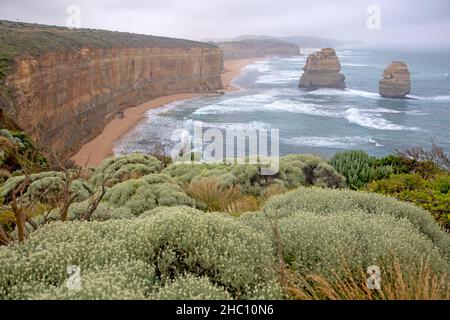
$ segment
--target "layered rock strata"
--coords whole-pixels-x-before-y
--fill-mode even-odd
[[[49,147],[67,158],[74,154],[81,146],[99,134],[107,123],[119,112],[127,108],[134,107],[154,98],[177,93],[212,92],[221,88],[221,74],[223,67],[223,54],[216,45],[173,39],[91,30],[71,30],[60,28],[41,27],[33,25],[24,27],[31,40],[50,36],[44,32],[51,32],[51,37],[48,47],[57,46],[54,50],[46,50],[37,54],[26,51],[14,57],[14,63],[2,86],[7,91],[10,103],[0,100],[2,109],[41,146]],[[11,36],[9,40],[12,48],[19,47]],[[23,31],[19,26],[17,33]]]
[[[261,58],[271,56],[296,56],[300,55],[300,49],[298,45],[289,42],[273,39],[268,39],[264,40],[248,40],[218,43],[218,45],[224,54],[224,59],[227,60],[254,58]]]
[[[330,48],[326,48],[309,55],[306,63],[304,67],[304,72],[300,80],[299,87],[308,90],[315,90],[321,88],[328,88],[343,89],[346,87],[344,75],[340,73],[341,69],[341,65],[335,50]]]
[[[411,91],[411,81],[410,72],[405,62],[401,61],[394,61],[384,70],[383,78],[380,82],[379,87],[379,92],[381,96],[387,98],[402,99],[406,97]]]

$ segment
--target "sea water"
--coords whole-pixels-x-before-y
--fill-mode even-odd
[[[360,47],[337,50],[342,66],[342,72],[346,77],[347,90],[321,89],[310,93],[297,88],[306,57],[276,57],[258,61],[245,67],[242,74],[233,82],[243,90],[214,97],[204,97],[178,102],[147,112],[147,117],[116,144],[115,153],[150,152],[159,143],[169,148],[175,144],[170,138],[176,129],[186,129],[192,133],[194,121],[202,121],[205,128],[268,129],[280,129],[280,151],[281,155],[293,153],[312,153],[328,157],[341,150],[364,150],[375,156],[381,156],[413,146],[429,146],[432,139],[446,151],[450,151],[450,48],[402,48]],[[407,62],[411,72],[412,84],[411,99],[399,100],[381,98],[378,93],[378,83],[386,66],[395,59]]]

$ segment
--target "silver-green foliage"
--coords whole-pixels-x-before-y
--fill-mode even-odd
[[[296,155],[288,155],[280,159],[280,169],[279,178],[289,190],[303,186],[315,186],[333,188],[340,188],[345,186],[345,178],[329,165],[321,158],[317,156],[305,154],[300,154]]]
[[[168,283],[151,296],[151,300],[230,300],[231,296],[224,288],[220,288],[211,283],[208,277],[198,277],[191,274],[185,275],[177,278],[173,281]]]
[[[101,163],[90,180],[92,184],[99,186],[105,183],[106,185],[111,186],[129,179],[160,172],[163,167],[162,162],[153,156],[142,154],[130,154],[132,155],[127,155],[108,158]]]
[[[0,248],[0,260],[2,268],[0,275],[0,299],[123,299],[148,298],[159,292],[161,288],[172,288],[177,291],[172,281],[185,274],[191,274],[201,277],[207,277],[215,286],[225,289],[232,298],[252,297],[253,294],[258,294],[257,298],[264,298],[260,293],[277,291],[267,289],[276,279],[273,271],[274,255],[269,241],[264,235],[228,217],[198,212],[194,214],[168,208],[171,212],[161,212],[146,218],[123,220],[112,220],[101,222],[56,222],[45,226],[32,234],[25,243]],[[70,291],[65,288],[67,266],[80,266],[82,278],[82,291]],[[205,285],[199,280],[197,292]]]
[[[450,257],[450,236],[438,226],[430,213],[412,204],[399,201],[395,199],[376,194],[346,190],[328,190],[317,188],[300,188],[287,194],[273,198],[267,203],[264,209],[267,214],[280,218],[289,216],[298,212],[309,212],[316,215],[325,215],[333,214],[337,212],[351,212],[355,210],[365,212],[368,218],[372,215],[389,215],[399,219],[406,219],[421,233],[426,236],[446,255]]]
[[[134,218],[135,216],[128,207],[118,207],[111,205],[106,202],[100,202],[90,218],[90,221],[101,221],[121,219],[127,219]],[[67,221],[80,221],[84,219],[90,208],[91,204],[89,200],[81,202],[73,203],[69,208],[67,217]],[[60,221],[60,209],[58,208],[53,210],[48,214],[47,219],[49,221]],[[38,217],[36,223],[41,224],[45,222],[42,216]]]
[[[275,183],[280,184],[287,188],[291,189],[303,186],[308,186],[313,185],[322,187],[339,188],[345,186],[345,178],[329,165],[320,157],[309,155],[290,155],[280,158],[280,168],[279,173],[273,176],[265,176],[261,175],[261,169],[264,164],[238,164],[234,163],[230,164],[174,164],[165,169],[163,173],[175,178],[185,184],[208,177],[213,177],[217,179],[223,187],[228,187],[234,185],[239,185],[244,193],[256,195],[260,195],[267,186]]]
[[[313,215],[306,213],[298,213],[280,220],[278,224],[284,249],[285,258],[300,274],[319,273],[325,277],[330,276],[335,272],[344,274],[347,267],[357,273],[372,265],[391,265],[394,261],[394,257],[401,263],[404,272],[418,272],[423,261],[429,261],[434,272],[441,274],[450,272],[450,266],[448,262],[430,240],[415,230],[408,220],[400,220],[388,215],[375,215],[368,217],[365,212],[354,211],[345,213],[335,213],[327,216]]]
[[[38,199],[41,202],[50,202],[59,199],[65,183],[65,177],[63,173],[59,172],[41,172],[43,173],[33,174],[29,176],[29,181],[30,183],[22,195],[22,200]],[[76,196],[75,201],[85,201],[94,191],[94,187],[85,181],[79,180],[75,180],[71,182],[69,189],[70,194]],[[12,194],[23,183],[26,178],[25,176],[14,176],[7,180],[1,189],[0,193],[3,198],[7,200],[11,200]]]
[[[169,177],[164,175],[151,174],[138,179],[134,179],[123,182],[116,185],[107,191],[103,200],[116,207],[128,207],[134,215],[139,215],[147,211],[160,206],[176,206],[183,205],[195,207],[195,200],[186,195],[182,188],[178,185],[176,181]]]

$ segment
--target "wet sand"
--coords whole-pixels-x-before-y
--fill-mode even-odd
[[[187,93],[185,94],[177,94],[166,96],[151,100],[136,107],[125,109],[123,112],[123,117],[116,117],[111,122],[106,125],[101,134],[91,141],[82,146],[78,153],[71,158],[78,166],[97,166],[105,159],[113,155],[114,143],[140,122],[145,116],[146,111],[160,107],[181,100],[191,99],[199,96],[201,94]],[[225,92],[232,92],[241,89],[231,84],[233,79],[240,75],[242,68],[258,59],[241,59],[239,60],[229,60],[224,62],[224,71],[222,75],[222,83]]]

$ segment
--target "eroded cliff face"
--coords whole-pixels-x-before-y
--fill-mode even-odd
[[[13,117],[14,121],[34,139],[38,145],[51,148],[65,157],[70,157],[84,144],[96,136],[117,112],[127,108],[136,106],[154,98],[174,93],[211,92],[221,88],[221,74],[223,67],[223,55],[217,47],[205,45],[189,47],[184,44],[177,49],[176,44],[169,48],[145,47],[108,49],[104,48],[84,48],[62,52],[49,53],[38,57],[16,58],[14,72],[7,77],[6,86],[13,93],[9,95],[13,103],[3,103],[2,107]]]
[[[300,55],[300,48],[295,44],[284,41],[273,39],[269,39],[265,40],[248,40],[229,42],[222,42],[217,44],[223,52],[225,60],[254,58],[260,58],[270,56],[291,56]]]
[[[380,95],[386,98],[402,99],[406,97],[411,91],[411,78],[409,69],[405,62],[401,61],[394,61],[385,69],[383,74],[383,78],[380,82],[379,87],[379,91]]]
[[[308,56],[307,61],[304,67],[304,72],[300,80],[299,87],[308,90],[315,90],[321,88],[328,88],[343,89],[346,87],[344,75],[340,73],[341,69],[341,65],[335,50],[331,48],[325,48]]]

